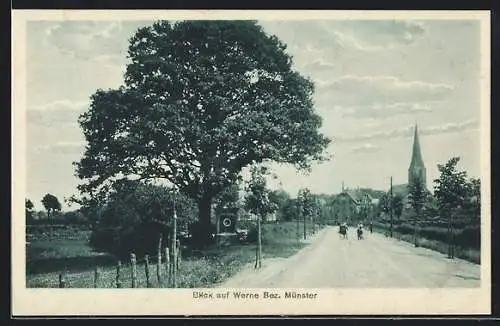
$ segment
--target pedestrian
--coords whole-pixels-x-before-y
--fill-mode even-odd
[[[371,221],[369,225],[370,233],[373,233],[373,224]]]

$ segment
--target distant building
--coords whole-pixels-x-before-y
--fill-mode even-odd
[[[345,222],[352,225],[360,221],[363,221],[372,217],[375,209],[379,203],[379,198],[374,197],[374,193],[380,193],[371,189],[344,189],[344,186],[341,193],[337,195],[333,201],[332,205],[333,215],[332,213],[334,223],[341,223]]]

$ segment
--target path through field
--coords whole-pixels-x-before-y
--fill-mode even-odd
[[[416,248],[411,244],[394,239],[388,238],[378,233],[367,233],[364,240],[357,240],[354,228],[349,230],[349,239],[340,239],[337,227],[329,227],[324,229],[313,238],[308,246],[290,258],[264,260],[262,269],[258,271],[249,266],[233,277],[220,285],[220,287],[237,288],[373,288],[407,288],[480,287],[480,266],[460,259],[449,260],[443,254],[423,248]]]

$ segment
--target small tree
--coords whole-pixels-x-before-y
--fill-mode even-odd
[[[284,190],[280,189],[281,190],[275,190],[270,192],[269,196],[270,196],[271,203],[272,201],[277,207],[277,219],[280,220],[286,220],[287,218],[285,211],[285,210],[291,199],[289,194]]]
[[[463,204],[465,213],[469,216],[469,222],[476,224],[480,223],[481,207],[481,198],[480,183],[480,179],[476,178],[471,178],[467,183],[467,190],[466,199]]]
[[[298,214],[297,199],[295,198],[289,198],[285,201],[284,205],[281,210],[282,212],[283,219],[286,221],[291,221],[297,218]]]
[[[34,205],[32,201],[30,199],[26,198],[25,201],[25,212],[27,221],[29,221],[33,219],[33,211]]]
[[[267,215],[276,212],[277,206],[269,200],[270,189],[267,189],[266,176],[268,172],[267,168],[263,166],[254,166],[251,170],[251,178],[248,183],[246,188],[247,192],[245,199],[245,206],[249,212],[257,216],[258,240],[256,251],[256,255],[255,268],[261,268],[262,252],[262,237],[261,222]]]
[[[445,165],[438,164],[438,169],[440,173],[439,178],[434,180],[434,194],[438,202],[441,217],[448,219],[448,233],[449,237],[448,256],[450,258],[454,258],[455,253],[454,242],[454,234],[453,217],[457,212],[458,209],[462,208],[467,197],[468,188],[466,176],[466,172],[456,170],[460,157],[453,157]]]
[[[395,194],[392,200],[393,204],[394,213],[397,218],[400,219],[403,211],[403,197],[399,194]]]
[[[390,212],[390,196],[388,193],[384,193],[380,198],[379,205],[379,211],[385,214],[389,214]]]
[[[312,217],[313,209],[313,199],[310,191],[308,188],[304,188],[299,191],[298,197],[299,205],[301,208],[301,213],[303,220],[303,235],[304,241],[307,237],[307,226],[306,226],[308,218],[310,219]]]
[[[414,235],[413,237],[415,247],[418,245],[417,240],[417,222],[421,217],[422,210],[426,199],[426,193],[423,182],[418,178],[413,182],[409,184],[409,196],[408,198],[411,205],[414,210],[415,214],[413,223],[414,231]]]
[[[51,194],[46,194],[41,201],[43,205],[47,212],[47,216],[49,220],[51,218],[51,214],[55,212],[59,212],[61,209],[61,205],[57,197]]]

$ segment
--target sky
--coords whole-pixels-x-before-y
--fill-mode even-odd
[[[292,167],[272,165],[277,178],[269,181],[272,188],[283,188],[294,196],[300,188],[307,187],[316,193],[339,193],[343,181],[347,188],[364,187],[387,190],[392,175],[394,184],[406,183],[412,148],[413,126],[418,123],[423,160],[427,169],[427,184],[431,186],[438,175],[437,167],[455,155],[461,158],[459,166],[471,177],[480,177],[480,21],[468,20],[365,20],[266,20],[259,22],[267,33],[275,35],[288,45],[287,51],[293,56],[294,69],[311,78],[316,86],[314,98],[316,112],[324,119],[321,132],[333,139],[327,151],[333,155],[330,161],[314,165],[310,174],[300,174]],[[79,180],[75,177],[72,162],[79,161],[83,154],[85,140],[77,121],[79,115],[88,109],[90,96],[98,89],[118,88],[122,83],[127,57],[128,40],[140,26],[150,25],[153,21],[30,21],[27,26],[27,195],[38,209],[42,208],[40,201],[45,193],[54,194],[62,201],[75,193]]]

